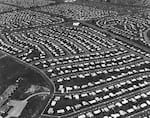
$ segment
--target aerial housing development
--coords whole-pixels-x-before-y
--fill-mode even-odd
[[[149,0],[0,0],[0,118],[150,118],[150,4]]]

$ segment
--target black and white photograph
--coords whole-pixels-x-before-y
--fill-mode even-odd
[[[0,118],[150,118],[150,0],[0,0]]]

